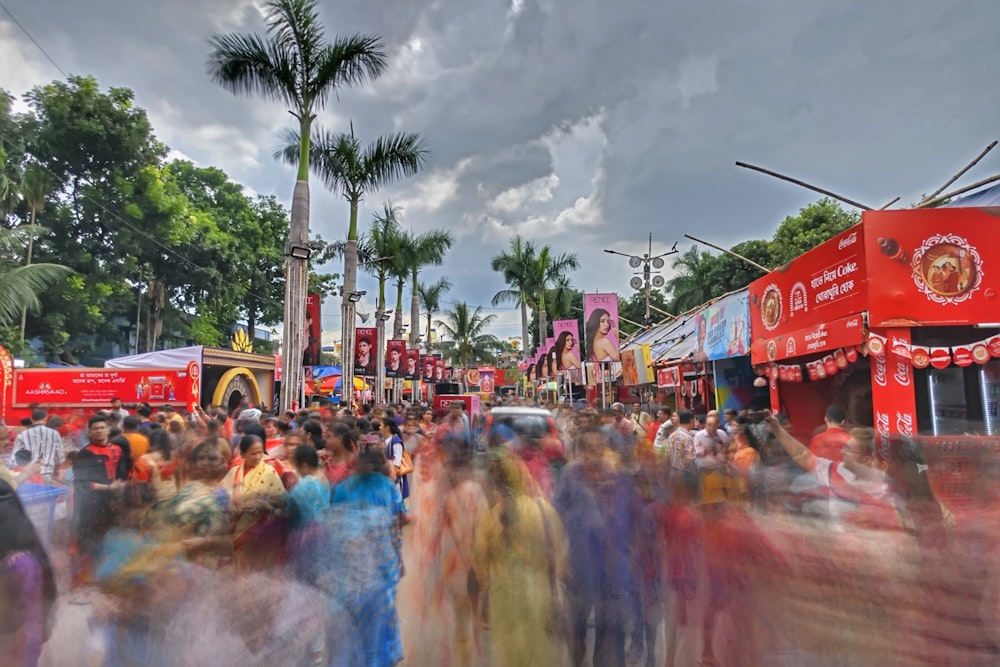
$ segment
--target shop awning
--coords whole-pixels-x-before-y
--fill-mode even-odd
[[[777,361],[813,354],[862,343],[864,339],[864,315],[860,313],[852,315],[770,338],[761,337],[753,341],[751,348],[751,362],[755,364]]]

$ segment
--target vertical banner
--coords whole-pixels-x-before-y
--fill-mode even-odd
[[[405,371],[406,341],[401,339],[393,339],[387,341],[386,348],[386,362],[385,373],[386,377],[394,379],[404,377]]]
[[[584,334],[584,347],[588,362],[620,361],[619,343],[617,330],[618,310],[618,295],[613,293],[584,294],[584,315],[585,319]]]
[[[189,414],[194,412],[195,408],[200,405],[201,401],[200,386],[200,368],[199,363],[193,360],[188,363],[186,370],[187,372],[187,382],[189,383],[188,392],[188,398],[185,407]]]
[[[421,367],[420,377],[425,382],[433,382],[435,374],[436,364],[436,358],[432,355],[423,355],[421,358],[420,368]]]
[[[579,341],[579,320],[558,320],[553,323],[555,337],[554,350],[557,371],[579,371],[581,364]]]
[[[444,382],[445,363],[441,354],[435,354],[435,358],[434,379],[435,382]]]
[[[892,456],[890,442],[893,435],[912,437],[916,434],[916,404],[912,365],[907,355],[910,348],[911,337],[909,328],[873,328],[870,333],[886,338],[886,343],[878,353],[870,353],[872,384],[872,405],[876,432],[875,453],[880,459],[889,460]]]
[[[481,367],[478,369],[480,379],[479,388],[480,392],[487,393],[493,393],[495,386],[495,367]]]
[[[0,346],[0,400],[0,424],[4,423],[3,418],[11,397],[11,390],[13,382],[13,359],[6,347]]]
[[[377,329],[373,327],[357,327],[355,333],[354,372],[355,376],[368,377],[374,377],[375,373],[375,346],[377,342]]]
[[[306,301],[305,323],[303,331],[303,366],[312,366],[321,365],[321,306],[322,296],[318,294],[308,294]]]
[[[419,378],[420,354],[419,349],[405,349],[405,369],[403,377],[408,380],[418,380]]]

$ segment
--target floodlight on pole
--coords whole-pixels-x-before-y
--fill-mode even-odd
[[[352,303],[356,303],[360,302],[362,298],[367,292],[363,290],[361,291],[357,291],[351,292],[348,296],[348,300]]]
[[[604,249],[605,253],[628,257],[630,267],[637,270],[642,266],[641,275],[638,271],[630,281],[630,286],[636,290],[645,289],[645,326],[649,326],[652,322],[650,298],[650,287],[662,288],[665,281],[658,271],[666,265],[663,258],[679,252],[676,241],[670,251],[654,256],[652,252],[652,233],[649,233],[649,249],[647,253],[639,256],[608,249]]]

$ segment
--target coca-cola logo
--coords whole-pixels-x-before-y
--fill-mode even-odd
[[[839,241],[838,246],[838,250],[841,250],[854,244],[857,242],[857,232],[855,231],[849,235]]]
[[[911,438],[913,434],[913,417],[910,413],[896,412],[896,429],[898,433]]]
[[[883,357],[876,357],[872,359],[873,380],[879,387],[886,387],[887,385],[886,365]]]
[[[891,455],[890,438],[890,417],[888,413],[877,411],[875,413],[875,426],[879,441],[878,450],[882,459],[888,461]]]
[[[896,371],[894,374],[894,378],[897,384],[902,387],[908,387],[911,383],[911,376],[909,368],[909,364],[903,361],[901,361],[896,363]]]

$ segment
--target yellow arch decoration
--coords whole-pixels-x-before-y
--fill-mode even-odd
[[[238,376],[245,376],[253,391],[252,397],[254,405],[261,405],[261,400],[260,389],[255,377],[251,371],[244,367],[236,367],[228,370],[222,375],[215,388],[213,396],[212,404],[217,406],[221,405],[224,397],[225,391],[232,379]]]

